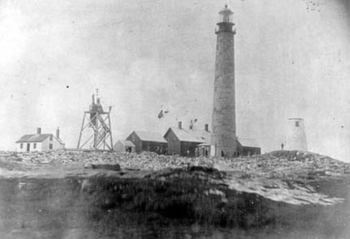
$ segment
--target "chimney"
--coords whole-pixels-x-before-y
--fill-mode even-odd
[[[205,131],[209,132],[207,131],[209,131],[208,124],[205,124]]]
[[[181,129],[182,129],[182,122],[180,120],[178,123],[178,128]]]
[[[56,137],[59,138],[60,133],[59,126],[56,131]]]
[[[41,128],[39,126],[37,129],[37,134],[41,134]]]
[[[194,125],[193,119],[192,121],[191,119],[189,129],[192,130]]]

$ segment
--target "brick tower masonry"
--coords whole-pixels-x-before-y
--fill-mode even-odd
[[[215,73],[214,92],[212,120],[212,124],[213,130],[211,138],[211,143],[215,148],[215,156],[232,156],[236,155],[237,151],[236,123],[235,106],[235,83],[234,46],[234,40],[235,30],[233,29],[234,23],[230,22],[233,12],[225,6],[223,10],[219,12],[220,18],[218,25],[218,29],[216,32],[217,36]]]

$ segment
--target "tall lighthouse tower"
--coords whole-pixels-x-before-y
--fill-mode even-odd
[[[217,37],[216,54],[215,79],[214,88],[214,94],[212,118],[212,124],[213,130],[211,138],[211,143],[215,148],[215,156],[234,156],[237,152],[236,122],[235,109],[235,83],[234,40],[235,30],[233,29],[234,23],[232,23],[232,16],[233,12],[226,5],[224,9],[219,12],[220,20],[217,24],[218,26],[218,30],[216,30]]]

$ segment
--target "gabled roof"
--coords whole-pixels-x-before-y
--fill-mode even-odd
[[[51,136],[59,142],[59,144],[64,145],[64,143],[61,139],[56,137],[52,134],[29,134],[22,136],[18,141],[17,139],[16,143],[25,143],[38,142],[42,142]]]
[[[135,135],[136,133],[142,141],[149,141],[156,142],[167,143],[167,142],[161,134],[154,132],[137,131],[134,131]]]
[[[64,145],[64,143],[60,138],[54,137],[61,145]]]
[[[237,138],[238,142],[243,146],[245,147],[249,147],[260,148],[259,144],[253,139],[247,138]]]
[[[189,129],[171,128],[169,128],[165,135],[171,130],[173,131],[180,141],[189,142],[193,142],[202,143],[210,141],[211,136],[211,132],[203,130]]]
[[[128,147],[135,147],[135,145],[133,144],[134,143],[128,140],[118,140],[117,144],[119,142],[125,146]]]
[[[18,141],[17,139],[16,143],[20,143],[33,142],[42,142],[46,139],[52,135],[53,134],[29,134],[22,136]]]

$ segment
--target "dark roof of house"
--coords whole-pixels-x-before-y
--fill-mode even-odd
[[[203,130],[191,129],[186,130],[188,129],[173,128],[169,128],[165,135],[171,130],[173,131],[180,141],[189,142],[193,142],[202,143],[210,141],[211,136],[211,132]]]
[[[27,134],[23,136],[18,140],[17,139],[16,143],[20,143],[33,142],[42,142],[46,139],[52,135],[53,134]]]
[[[147,141],[156,142],[167,143],[167,142],[161,134],[154,132],[138,131],[134,131],[139,137],[142,141]]]
[[[25,143],[38,142],[42,142],[47,139],[47,138],[51,136],[55,139],[62,145],[64,145],[64,143],[61,139],[56,137],[52,134],[27,134],[23,136],[18,140],[17,139],[16,143]]]

